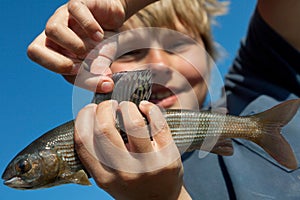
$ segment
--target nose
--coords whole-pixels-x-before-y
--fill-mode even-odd
[[[162,49],[149,49],[148,53],[147,54],[146,59],[144,61],[151,64],[152,63],[156,65],[166,66],[170,66],[171,64],[171,55],[170,55],[165,51]]]
[[[161,49],[150,49],[144,61],[145,61],[146,66],[151,69],[152,73],[153,83],[160,84],[158,85],[163,85],[165,84],[171,79],[172,75],[172,55],[171,55],[167,52]]]

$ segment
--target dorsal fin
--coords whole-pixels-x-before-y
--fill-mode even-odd
[[[95,93],[94,97],[92,102],[98,104],[102,102],[103,101],[111,99],[117,100],[118,102],[125,101],[129,101],[133,102],[137,105],[143,100],[147,100],[150,98],[152,85],[152,75],[151,70],[147,69],[146,70],[130,71],[121,72],[113,74],[112,77],[113,80],[115,85],[113,91],[110,93]]]

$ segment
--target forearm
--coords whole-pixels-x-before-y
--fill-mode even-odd
[[[300,25],[299,21],[300,17],[300,0],[258,0],[258,9],[260,14],[265,21],[278,33],[288,42],[297,49],[300,50]]]
[[[154,2],[158,0],[122,0],[123,5],[125,10],[126,15],[126,19],[127,19],[131,16],[137,12],[141,9]]]

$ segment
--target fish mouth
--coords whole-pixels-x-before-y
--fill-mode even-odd
[[[12,178],[5,180],[4,179],[4,184],[8,186],[15,185],[15,183],[17,183],[21,182],[21,178],[19,177],[12,177]]]
[[[30,184],[26,182],[19,176],[14,175],[8,168],[3,174],[2,176],[3,182],[3,184],[9,187],[17,189],[28,189],[33,188],[29,185]]]
[[[4,180],[4,184],[9,186],[12,182],[16,181],[17,176],[16,178],[15,173],[11,164],[10,163],[3,173],[1,178]]]
[[[16,177],[18,176],[14,177],[13,177],[9,179],[3,181],[4,185],[5,185],[12,188],[20,190],[24,190],[33,189],[33,186],[26,182],[20,177]]]
[[[3,183],[7,186],[12,188],[19,189],[26,189],[31,188],[19,177],[13,177],[11,178],[6,180],[5,179]]]

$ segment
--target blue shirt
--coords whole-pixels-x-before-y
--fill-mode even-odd
[[[300,53],[288,43],[268,25],[264,21],[256,10],[251,20],[248,30],[247,37],[241,42],[241,46],[230,70],[226,77],[225,84],[227,106],[229,114],[238,115],[247,115],[257,113],[265,110],[281,102],[286,100],[300,97]],[[290,170],[283,167],[271,158],[268,154],[255,144],[249,141],[233,139],[234,155],[226,157],[219,156],[211,153],[203,158],[199,158],[199,151],[196,151],[188,157],[183,157],[184,161],[184,180],[187,190],[194,199],[212,199],[216,200],[233,199],[245,200],[276,199],[300,199],[300,169]],[[300,114],[299,111],[290,123],[283,128],[282,133],[293,149],[299,163],[300,161]]]

